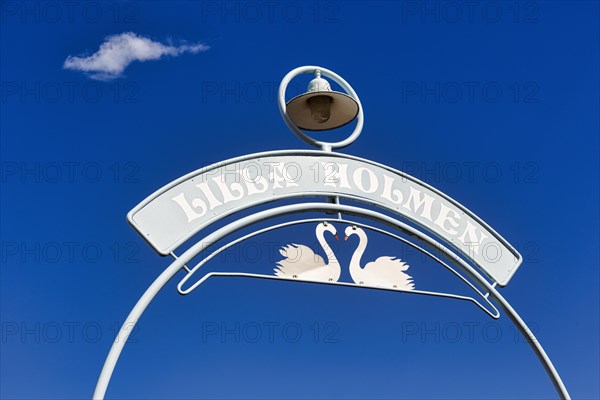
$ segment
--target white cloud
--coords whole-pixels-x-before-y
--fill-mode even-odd
[[[134,61],[144,61],[157,60],[164,56],[178,56],[184,53],[196,53],[208,50],[209,46],[200,43],[190,44],[184,42],[176,46],[171,44],[164,44],[138,35],[132,32],[128,32],[120,34],[108,36],[100,46],[97,52],[86,57],[68,56],[62,68],[82,71],[88,74],[92,79],[103,80],[109,80],[120,77],[125,69]]]

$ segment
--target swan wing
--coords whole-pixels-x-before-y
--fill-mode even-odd
[[[312,270],[326,266],[324,259],[310,248],[300,244],[291,244],[282,247],[279,251],[284,258],[277,263],[277,268],[274,269],[276,276],[287,277],[297,276]]]
[[[382,256],[373,261],[366,264],[365,270],[377,277],[377,281],[380,281],[382,285],[390,285],[405,289],[414,289],[414,285],[411,276],[403,272],[409,269],[409,265],[397,258],[396,257]]]
[[[386,266],[384,267],[396,270],[405,271],[409,269],[409,265],[406,263],[395,257],[385,256],[381,256],[374,261],[377,265]]]

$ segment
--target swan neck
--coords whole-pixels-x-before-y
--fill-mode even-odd
[[[366,248],[367,244],[367,238],[364,233],[359,231],[357,234],[359,238],[359,243],[356,250],[352,256],[350,263],[350,267],[351,271],[360,271],[361,269],[360,262]]]
[[[317,230],[317,235],[316,233],[317,239],[318,241],[325,253],[328,261],[328,265],[330,263],[337,263],[337,260],[331,248],[325,239],[324,234],[324,228],[323,230],[322,228]]]

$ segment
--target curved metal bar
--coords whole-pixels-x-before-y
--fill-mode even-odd
[[[206,274],[200,279],[195,287],[199,286],[207,281],[210,277],[238,277],[259,279],[268,280],[280,280],[307,283],[358,288],[387,291],[400,292],[404,293],[454,299],[472,302],[489,315],[496,319],[500,316],[499,311],[492,305],[496,312],[497,316],[493,314],[477,301],[473,297],[432,291],[397,289],[365,285],[359,285],[348,282],[339,282],[313,281],[300,279],[280,277],[273,275],[258,274],[239,272],[211,272]]]
[[[358,96],[349,83],[336,73],[328,69],[316,66],[303,66],[290,71],[282,80],[279,87],[278,104],[281,115],[289,129],[302,140],[310,145],[320,148],[323,150],[328,151],[345,147],[349,145],[355,141],[361,133],[364,123],[364,115],[362,105]],[[317,70],[320,70],[322,75],[333,80],[343,88],[357,103],[359,107],[359,112],[356,118],[357,122],[356,126],[351,135],[342,141],[334,142],[326,142],[317,140],[305,133],[295,125],[288,114],[285,99],[285,94],[288,86],[292,79],[300,74],[313,73]]]
[[[340,219],[328,218],[314,218],[287,222],[275,225],[255,231],[230,242],[219,248],[199,262],[189,272],[179,283],[176,288],[181,295],[187,295],[207,280],[203,277],[187,289],[182,289],[183,286],[196,271],[205,264],[223,251],[239,243],[257,235],[288,226],[326,221],[358,226],[389,236],[406,244],[421,252],[451,272],[478,294],[490,307],[494,311],[493,313],[474,298],[469,296],[464,296],[444,293],[442,297],[456,298],[462,300],[470,300],[490,316],[496,320],[501,316],[498,310],[481,291],[449,265],[437,257],[427,250],[399,236],[379,228],[358,222]],[[316,283],[325,283],[334,285],[349,286],[356,286],[374,289],[403,291],[400,289],[389,289],[378,287],[362,285],[361,286],[350,283],[342,282],[329,282],[307,281],[296,279],[290,279],[296,281]],[[260,277],[269,280],[272,276],[261,274],[234,273],[233,276],[237,276]],[[405,291],[409,293],[425,294],[435,296],[441,296],[441,292],[436,292],[415,290]],[[211,273],[204,275],[219,276],[230,276],[232,273]],[[279,280],[284,278],[275,277]]]
[[[259,212],[233,222],[208,235],[203,242],[199,242],[195,244],[169,265],[149,287],[131,311],[118,334],[110,350],[97,383],[93,397],[95,399],[103,399],[118,359],[130,333],[147,307],[160,290],[187,263],[201,252],[206,242],[211,243],[236,231],[259,221],[285,215],[311,211],[332,212],[339,212],[350,215],[355,215],[374,220],[405,232],[425,245],[434,247],[442,251],[450,258],[472,279],[483,286],[498,303],[528,342],[530,346],[544,367],[561,398],[570,399],[568,392],[554,366],[541,345],[523,320],[497,290],[474,269],[463,260],[425,234],[403,223],[383,214],[370,210],[344,205],[320,203],[304,203],[284,206]]]

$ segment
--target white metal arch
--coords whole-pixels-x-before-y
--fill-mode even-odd
[[[304,203],[284,206],[267,210],[242,218],[223,227],[210,234],[202,241],[195,244],[165,269],[140,298],[128,316],[112,345],[101,372],[93,397],[95,399],[104,399],[109,382],[119,357],[130,333],[141,316],[151,302],[158,293],[177,273],[181,269],[203,250],[206,243],[214,243],[236,231],[260,221],[291,214],[316,211],[325,212],[337,212],[371,219],[404,232],[426,246],[432,246],[439,250],[472,279],[484,288],[508,316],[526,339],[532,349],[544,367],[560,397],[564,399],[570,399],[568,392],[553,364],[531,330],[503,296],[481,275],[472,267],[448,249],[425,234],[406,224],[393,218],[375,211],[346,205],[319,203]],[[245,274],[252,278],[253,274]]]

